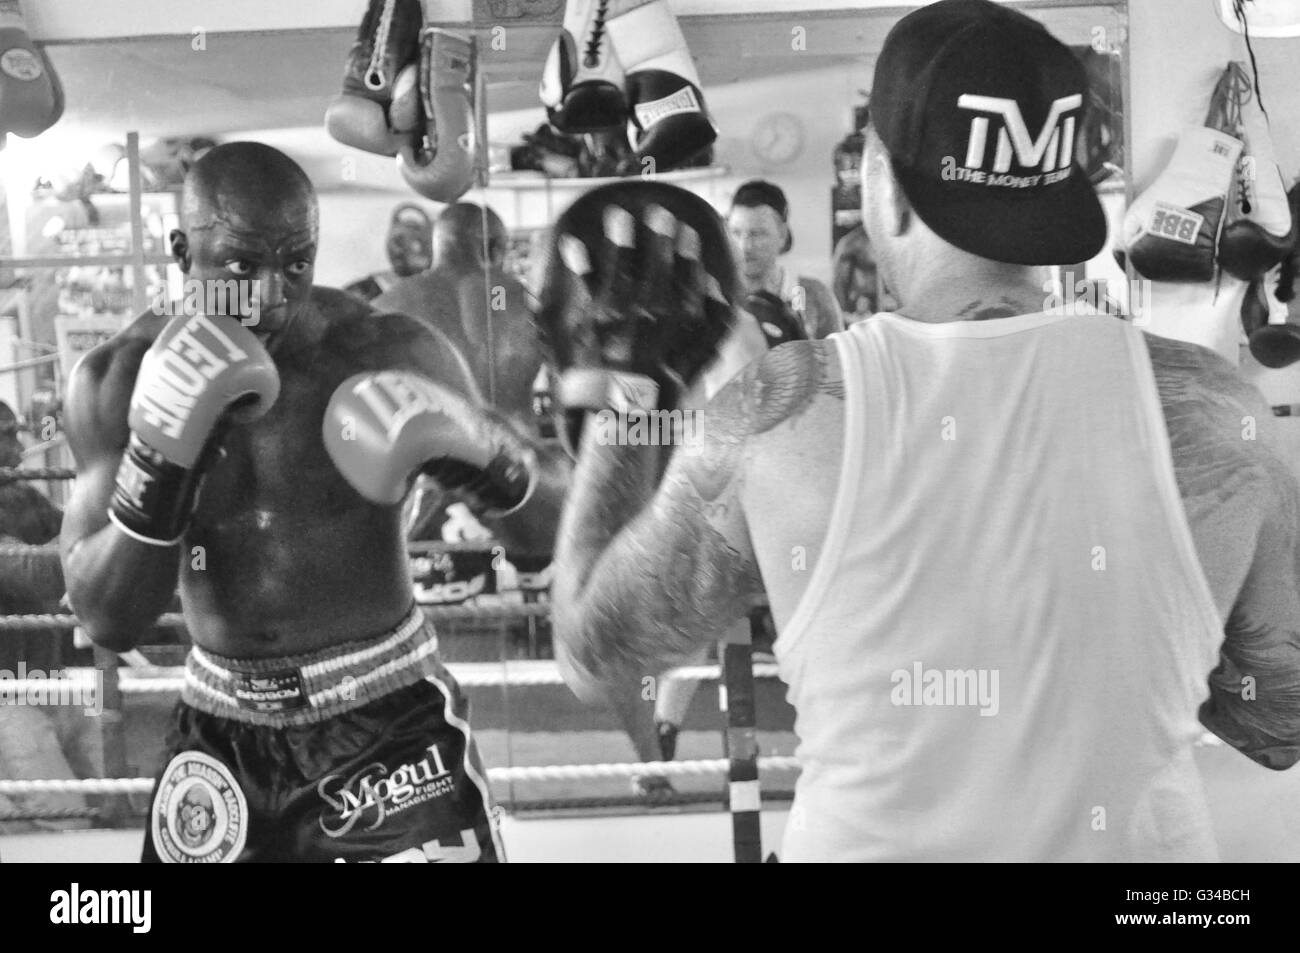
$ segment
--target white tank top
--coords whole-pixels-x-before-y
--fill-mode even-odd
[[[1222,624],[1196,555],[1176,484],[1164,420],[1147,352],[1138,329],[1108,316],[1033,316],[927,325],[884,313],[835,335],[845,380],[844,460],[823,551],[774,649],[794,707],[803,768],[785,835],[783,861],[1040,861],[1215,860],[1217,854],[1192,744],[1201,731],[1196,715],[1222,640]]]

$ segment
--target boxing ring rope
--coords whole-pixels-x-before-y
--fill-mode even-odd
[[[729,771],[730,759],[723,758],[657,762],[630,762],[569,765],[525,766],[487,768],[488,779],[496,783],[583,780],[631,779],[651,771],[670,777],[704,777],[725,775]],[[150,794],[155,786],[152,778],[120,778],[116,779],[64,779],[0,780],[0,795],[18,795],[43,793],[105,795]],[[757,759],[758,768],[771,771],[798,771],[800,767],[797,759],[791,756],[771,756]]]
[[[726,758],[712,759],[488,768],[488,780],[496,784],[559,781],[631,780],[651,773],[665,778],[728,776],[727,801],[732,818],[736,862],[761,862],[758,820],[762,798],[759,772],[798,772],[798,760],[788,756],[757,757],[754,712],[754,680],[778,678],[775,664],[753,664],[749,644],[726,643],[720,652],[721,665],[694,665],[671,670],[672,677],[698,681],[720,679],[719,701],[729,723],[724,736]],[[120,722],[122,695],[178,694],[184,684],[184,667],[121,668],[114,654],[96,649],[96,655],[106,663],[102,669],[68,668],[56,679],[0,679],[0,686],[16,695],[34,690],[49,692],[53,686],[81,687],[98,684],[91,673],[103,673],[104,716]],[[0,780],[0,795],[66,794],[120,796],[151,794],[155,782],[149,778]],[[520,665],[512,672],[507,661],[499,669],[453,663],[446,666],[463,688],[557,686],[565,684],[555,665]],[[550,616],[547,602],[524,601],[487,605],[422,605],[425,616],[434,621],[472,620],[501,622]],[[81,622],[73,613],[0,615],[0,632],[75,629]],[[505,548],[494,540],[460,543],[409,541],[408,554],[416,556],[463,553],[491,556],[505,555]],[[0,811],[0,819],[99,819],[121,813],[93,808],[37,808]],[[58,468],[0,470],[0,479],[73,479],[76,471]],[[540,803],[558,808],[627,805],[627,798],[569,798]],[[0,556],[58,555],[58,544],[0,546]],[[713,794],[689,794],[660,799],[645,799],[644,804],[671,806],[717,800]],[[155,623],[156,627],[185,628],[182,613],[163,613]],[[537,597],[537,593],[510,590],[485,594],[486,599]],[[105,765],[110,761],[106,737]],[[124,757],[110,759],[124,766]]]
[[[494,663],[454,663],[444,665],[462,688],[562,686],[566,685],[556,666],[529,667],[511,671],[508,662],[501,672]],[[162,666],[141,670],[123,668],[118,671],[119,690],[124,694],[150,695],[179,693],[184,685],[184,666]],[[701,665],[671,669],[664,673],[684,681],[710,681],[724,679],[722,666]],[[64,677],[54,682],[73,688],[94,687],[94,668],[67,668],[62,670]],[[15,694],[26,692],[47,690],[52,682],[48,679],[7,679],[0,679],[0,687]],[[753,679],[778,679],[777,665],[760,663],[753,668]]]
[[[20,467],[18,468],[0,468],[0,480],[29,480],[33,481],[46,480],[70,480],[76,478],[76,470],[69,468],[32,468]]]

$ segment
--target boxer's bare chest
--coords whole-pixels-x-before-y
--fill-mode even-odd
[[[335,468],[324,447],[320,429],[331,394],[345,376],[332,360],[317,368],[289,365],[280,367],[281,393],[268,415],[250,424],[232,427],[222,440],[220,453],[208,472],[203,488],[198,517],[205,522],[263,521],[274,518],[324,518],[360,503]]]
[[[275,357],[281,380],[281,393],[269,413],[255,423],[232,427],[221,442],[221,452],[208,471],[185,546],[182,589],[188,605],[200,610],[210,631],[195,637],[217,651],[252,653],[261,641],[302,651],[347,633],[351,638],[376,626],[370,616],[388,616],[409,602],[409,575],[405,571],[399,507],[377,507],[360,498],[339,474],[323,445],[321,429],[329,399],[341,381],[367,367],[357,354],[311,350],[298,357]]]

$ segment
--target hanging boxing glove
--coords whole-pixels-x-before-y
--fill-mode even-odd
[[[404,145],[400,151],[398,163],[404,179],[418,194],[438,202],[452,203],[472,186],[474,181],[476,142],[474,88],[474,48],[469,38],[432,27],[424,32],[420,57],[420,94],[425,126],[423,139],[418,146]]]
[[[1300,326],[1289,322],[1287,307],[1268,292],[1266,279],[1262,277],[1250,282],[1241,309],[1241,322],[1252,356],[1263,366],[1275,369],[1286,368],[1300,359]]]
[[[1215,277],[1215,253],[1232,178],[1241,147],[1241,140],[1202,125],[1185,130],[1168,165],[1135,201],[1124,215],[1119,256],[1126,253],[1137,273],[1151,280],[1170,282],[1206,282]]]
[[[1221,128],[1241,139],[1244,145],[1237,166],[1218,249],[1217,261],[1222,269],[1242,280],[1249,281],[1263,274],[1283,259],[1293,246],[1296,236],[1282,175],[1276,160],[1267,119],[1260,105],[1259,92],[1241,63],[1229,63],[1219,86],[1224,90]]]
[[[664,172],[677,167],[713,143],[718,134],[707,112],[696,69],[679,24],[664,0],[611,0],[612,14],[606,23],[613,52],[625,73],[625,89],[630,110],[629,118],[636,131],[636,158],[642,171]],[[648,168],[647,159],[654,164]]]
[[[394,156],[414,136],[418,140],[420,133],[418,74],[417,68],[424,17],[420,0],[371,0],[347,60],[342,92],[331,103],[326,112],[325,125],[332,138],[345,145],[381,155]]]
[[[1300,247],[1296,247],[1277,268],[1277,278],[1272,295],[1266,290],[1270,282],[1258,277],[1248,288],[1241,310],[1242,325],[1253,357],[1265,367],[1284,368],[1300,360],[1300,306],[1295,301],[1294,283],[1300,268]],[[1300,213],[1300,184],[1288,191],[1287,200],[1293,219]]]
[[[624,72],[610,46],[607,28],[607,20],[617,0],[567,0],[563,29],[551,49],[544,67],[539,93],[551,124],[561,131],[569,134],[626,128],[627,105],[624,92]]]
[[[42,50],[36,48],[27,31],[18,0],[0,0],[0,147],[6,134],[11,133],[24,138],[33,138],[52,126],[61,116],[64,107],[63,90],[54,69]]]

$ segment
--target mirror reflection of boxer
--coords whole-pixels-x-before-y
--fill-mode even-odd
[[[143,316],[81,360],[71,376],[65,424],[79,473],[65,518],[62,549],[71,602],[93,641],[118,652],[131,648],[179,590],[193,646],[144,845],[145,861],[254,860],[502,859],[487,782],[466,720],[467,702],[437,657],[435,632],[414,602],[402,522],[402,501],[418,471],[503,512],[548,494],[526,435],[482,406],[477,387],[446,336],[411,317],[379,311],[341,291],[312,286],[319,225],[315,191],[301,167],[271,147],[247,142],[219,145],[196,162],[183,187],[182,230],[172,233],[172,253],[190,280],[255,280],[261,310],[255,315]],[[197,778],[223,797],[229,810],[220,843],[180,844],[171,838],[182,782]],[[429,779],[425,795],[401,806],[370,796],[354,766],[373,763]],[[339,786],[352,782],[363,824],[340,819]],[[184,402],[174,396],[180,382],[195,392]]]
[[[433,262],[430,270],[401,280],[374,302],[375,307],[411,316],[438,330],[457,346],[480,393],[502,415],[527,432],[536,433],[537,424],[533,411],[533,383],[544,362],[525,286],[504,269],[507,235],[503,221],[491,208],[460,201],[442,210],[433,227]],[[559,516],[558,506],[550,511],[539,503],[523,514],[484,521],[492,536],[502,542],[512,563],[519,557],[528,565],[520,571],[535,572],[549,563]],[[445,508],[456,495],[430,491],[426,481],[422,484],[410,531],[412,538],[436,538]],[[558,447],[549,454],[559,466],[568,464]]]
[[[400,279],[419,274],[431,266],[432,225],[429,215],[418,205],[407,203],[398,206],[393,210],[386,240],[386,253],[392,270],[371,275],[345,286],[344,290],[371,302],[393,287]]]
[[[750,180],[738,186],[726,219],[747,294],[757,296],[745,305],[763,323],[763,312],[771,312],[772,318],[767,321],[773,327],[764,329],[771,343],[783,343],[787,340],[820,339],[844,328],[843,318],[833,296],[823,283],[812,277],[791,275],[777,260],[792,248],[788,201],[783,191],[773,183],[763,180]],[[789,315],[794,317],[797,330],[787,330],[788,316],[782,314],[778,302],[784,303]]]

